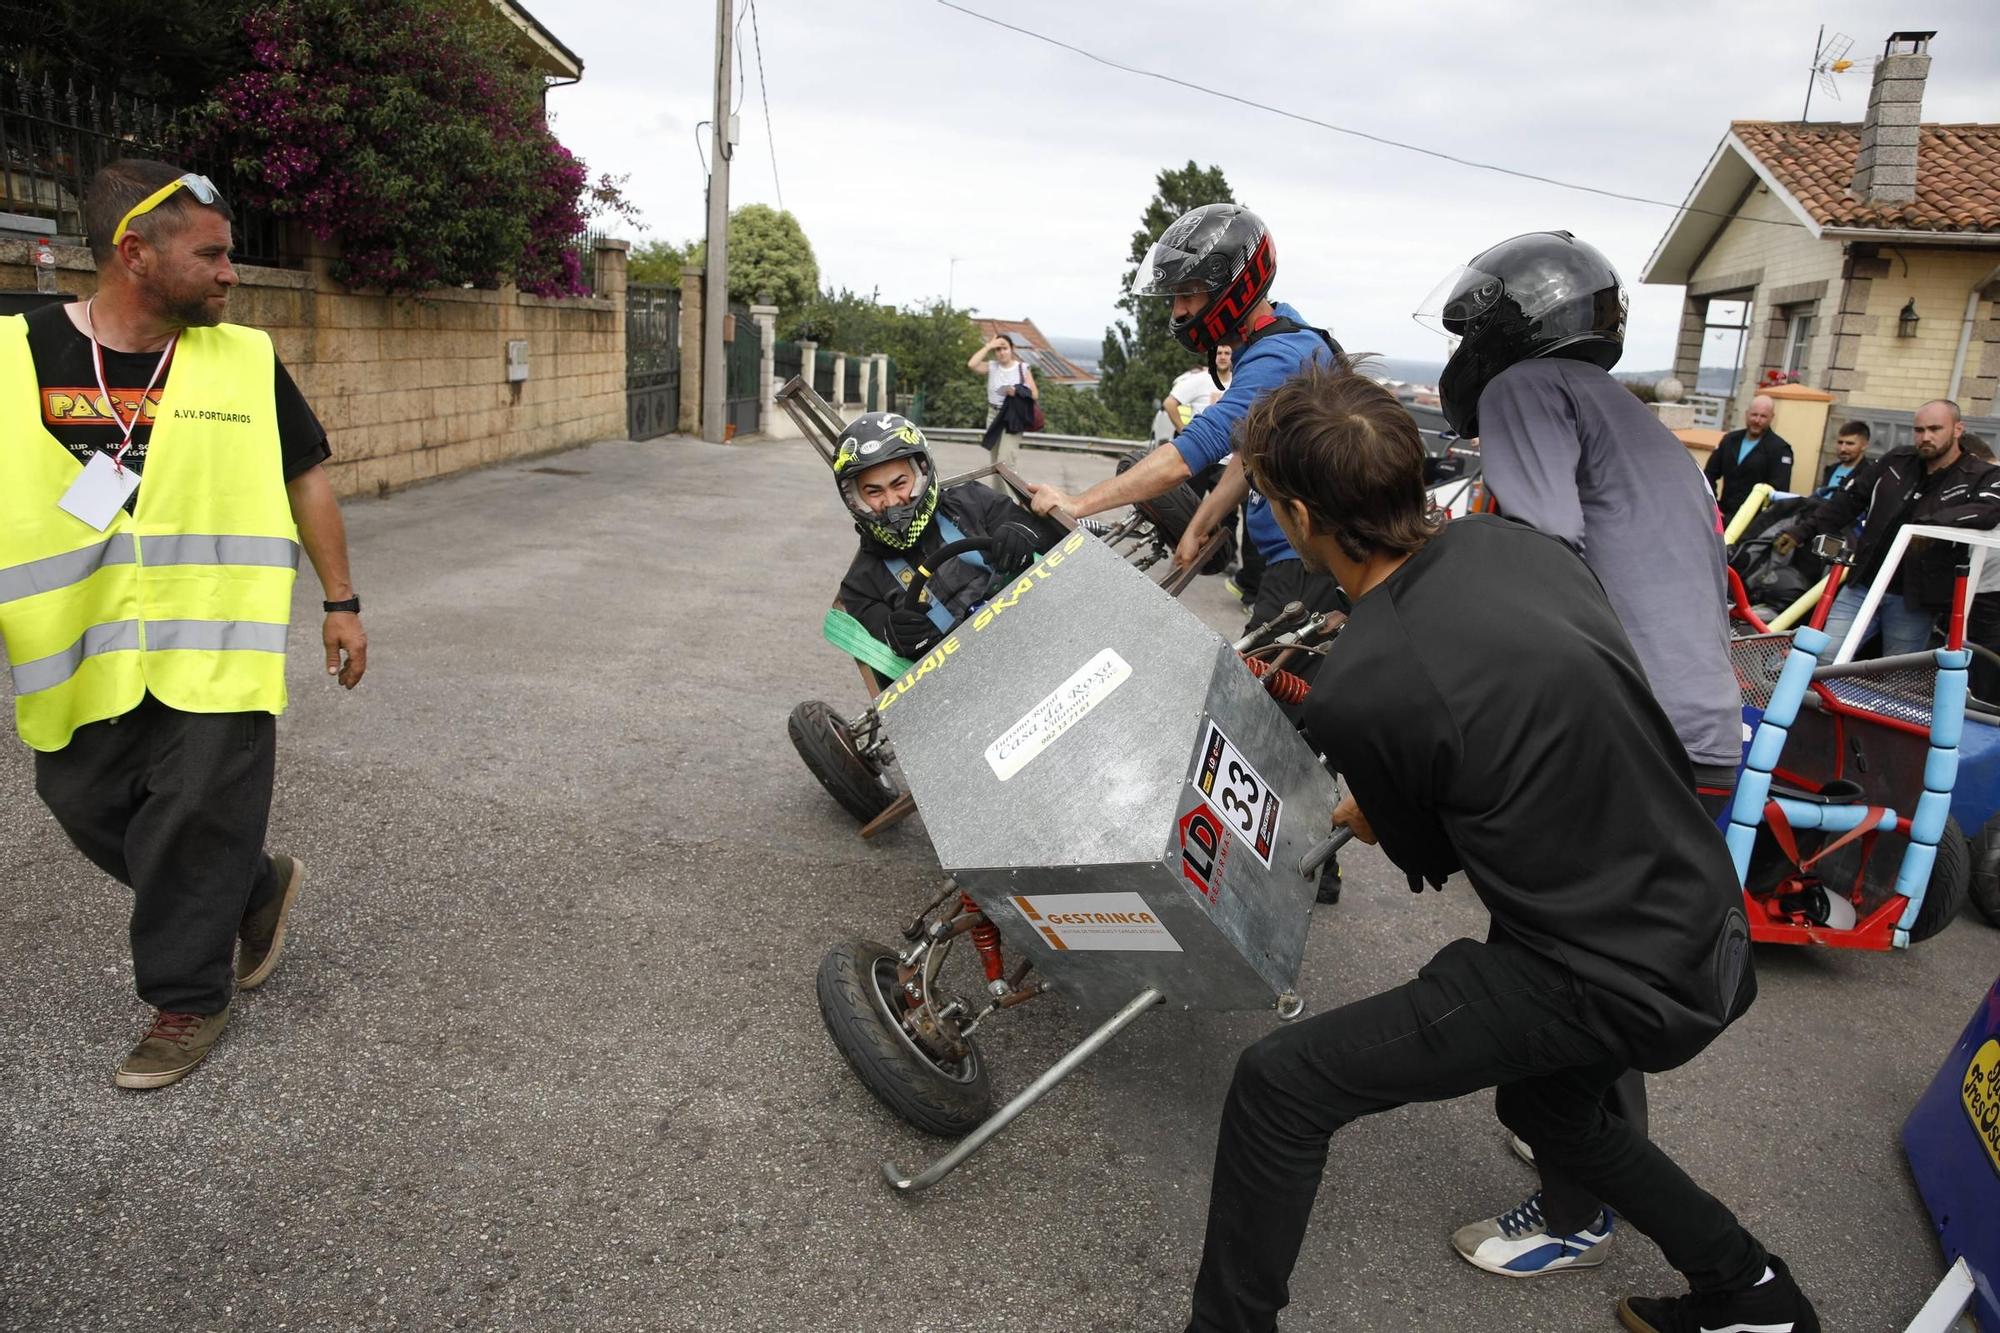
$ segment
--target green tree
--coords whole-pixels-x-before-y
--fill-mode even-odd
[[[812,247],[796,217],[763,204],[748,204],[731,211],[728,231],[729,269],[727,286],[731,301],[750,303],[767,294],[782,312],[799,310],[815,299],[820,273]],[[705,242],[699,242],[683,262],[705,265]]]
[[[1156,192],[1142,215],[1141,226],[1133,235],[1119,308],[1129,314],[1106,331],[1101,359],[1099,396],[1117,423],[1116,436],[1148,439],[1157,402],[1164,397],[1176,376],[1189,368],[1195,359],[1169,332],[1170,304],[1162,297],[1133,297],[1129,290],[1147,250],[1177,216],[1198,205],[1236,201],[1220,166],[1201,167],[1191,159],[1184,167],[1162,169],[1156,180]]]
[[[691,241],[678,243],[656,238],[634,245],[628,256],[628,281],[633,284],[678,285],[681,269],[699,243]]]
[[[1037,376],[1037,384],[1044,413],[1046,431],[1052,434],[1107,438],[1124,438],[1118,419],[1098,393],[1071,385],[1050,382],[1046,377]],[[1143,439],[1145,431],[1130,438]]]

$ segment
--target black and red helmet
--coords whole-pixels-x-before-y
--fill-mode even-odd
[[[1275,249],[1268,229],[1257,215],[1233,202],[1199,206],[1177,217],[1147,251],[1135,275],[1131,290],[1133,295],[1172,296],[1206,291],[1212,298],[1192,316],[1171,319],[1169,329],[1182,344],[1199,355],[1210,356],[1217,347],[1238,343],[1252,311],[1267,297],[1276,272]]]

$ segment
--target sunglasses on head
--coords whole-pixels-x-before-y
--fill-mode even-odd
[[[114,232],[111,243],[114,247],[125,237],[132,222],[157,208],[173,195],[175,191],[184,187],[204,206],[213,206],[220,197],[220,192],[211,180],[203,175],[187,172],[143,199],[123,216]]]

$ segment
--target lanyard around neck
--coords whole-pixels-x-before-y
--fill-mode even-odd
[[[98,386],[106,407],[121,427],[123,434],[122,444],[112,456],[113,466],[122,474],[122,458],[131,447],[133,434],[142,414],[146,400],[161,377],[177,344],[178,334],[174,335],[163,350],[153,372],[133,409],[130,421],[123,419],[108,389],[101,346],[95,334],[94,297],[86,305],[86,316],[93,355],[93,363]]]

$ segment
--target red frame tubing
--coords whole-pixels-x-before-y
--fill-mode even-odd
[[[1960,651],[1964,646],[1966,621],[1968,576],[1962,568],[1955,576],[1953,598],[1947,632],[1947,650]]]
[[[1757,616],[1748,599],[1746,589],[1739,574],[1733,567],[1725,566],[1728,580],[1728,590],[1734,613],[1759,633],[1770,633],[1769,626]]]
[[[1814,629],[1823,629],[1841,584],[1844,580],[1846,566],[1835,562],[1829,567],[1826,583],[1819,602],[1806,623]]]
[[[978,905],[967,895],[962,894],[961,900],[964,910],[982,915],[981,923],[970,928],[968,932],[979,955],[988,982],[1004,981],[1005,965],[1001,950],[1001,937],[998,928],[985,918]]]
[[[1746,890],[1743,895],[1752,941],[1795,945],[1816,944],[1828,947],[1876,951],[1893,950],[1895,925],[1908,904],[1907,898],[1893,894],[1850,930],[1832,930],[1807,924],[1798,924],[1777,911],[1775,896],[1765,900],[1754,896]]]

